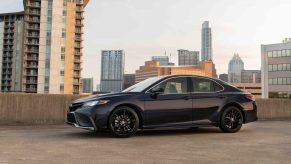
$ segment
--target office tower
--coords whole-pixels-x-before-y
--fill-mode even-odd
[[[12,63],[11,65],[17,65],[17,69],[12,76],[14,77],[20,76],[21,78],[15,82],[18,86],[16,88],[10,87],[4,87],[4,91],[19,91],[29,93],[74,94],[79,94],[81,90],[81,74],[82,52],[83,18],[84,9],[89,0],[23,0],[24,12],[21,14],[24,19],[18,16],[19,24],[23,28],[19,28],[17,32],[16,27],[13,31],[19,33],[19,42],[14,42],[11,47],[16,47],[17,51],[21,57],[14,55],[12,61],[21,62],[21,64]],[[23,44],[21,44],[22,40],[23,36]],[[20,47],[16,45],[20,43]],[[16,39],[15,34],[13,39]]]
[[[261,71],[259,70],[242,70],[241,73],[241,83],[261,83]]]
[[[103,52],[102,50],[101,69],[101,92],[119,92],[123,90],[123,86],[124,68],[124,62],[125,58],[123,50],[104,50]]]
[[[19,12],[15,13],[0,14],[0,87],[0,91],[5,92],[21,92],[22,75],[23,55],[22,56],[23,49],[23,45],[24,37],[23,39],[24,16],[24,12]]]
[[[160,66],[165,66],[169,65],[169,57],[167,56],[152,56],[151,60],[152,58],[152,61],[159,61],[160,62]]]
[[[209,22],[210,21],[205,21],[202,25],[201,42],[201,61],[207,60],[206,61],[210,60],[212,61],[213,59],[212,52],[213,54],[212,49],[212,35],[211,26]]]
[[[224,81],[227,82],[228,82],[228,74],[224,74],[226,73],[223,74],[219,74],[219,79]]]
[[[195,75],[205,76],[212,77],[217,77],[216,72],[215,66],[212,61],[203,61],[201,62],[197,65],[174,66],[160,66],[158,61],[146,61],[144,65],[139,67],[139,68],[135,73],[135,83],[137,83],[152,77],[167,75],[176,75],[180,74]]]
[[[291,98],[291,39],[286,39],[281,43],[265,45],[261,45],[261,54],[262,80],[262,97],[265,98]]]
[[[228,65],[228,82],[231,83],[240,83],[241,81],[241,73],[243,69],[244,71],[244,64],[242,60],[239,56],[238,54],[234,54],[233,58],[230,61]]]
[[[124,78],[123,89],[125,89],[135,84],[135,74],[124,74]]]
[[[199,51],[192,51],[180,49],[178,51],[178,65],[182,66],[183,65],[198,65],[199,63]]]
[[[93,78],[82,78],[82,93],[93,93]]]

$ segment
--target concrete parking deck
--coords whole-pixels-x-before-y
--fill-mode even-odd
[[[78,129],[65,125],[37,126],[0,126],[0,164],[7,163],[122,163],[126,164],[131,163],[171,163],[175,164],[184,163],[281,163],[290,163],[291,159],[291,121],[261,121],[245,125],[239,133],[231,134],[221,133],[218,128],[204,128],[185,130],[173,130],[145,131],[139,132],[133,137],[125,139],[112,138],[106,133],[95,133]]]

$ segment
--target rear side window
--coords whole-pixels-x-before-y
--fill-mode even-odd
[[[192,80],[194,92],[216,92],[222,90],[224,89],[220,86],[220,85],[213,81],[205,78],[192,78]]]

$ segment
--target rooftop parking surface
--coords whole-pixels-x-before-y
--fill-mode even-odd
[[[291,159],[291,121],[259,121],[257,122],[244,125],[240,132],[233,134],[222,133],[218,128],[206,128],[175,130],[154,130],[140,131],[133,137],[124,139],[116,138],[112,138],[108,133],[98,133],[74,128],[67,125],[25,126],[0,126],[0,164],[11,163],[113,163],[122,163],[126,164],[131,163],[171,163],[175,164],[184,163],[282,163],[290,163]]]

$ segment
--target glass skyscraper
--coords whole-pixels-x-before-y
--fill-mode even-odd
[[[210,60],[212,61],[213,59],[212,52],[213,54],[212,49],[212,35],[211,26],[209,22],[210,21],[205,21],[202,25],[201,42],[201,61],[206,61],[204,60],[208,61]]]
[[[122,50],[104,50],[102,51],[101,60],[101,92],[119,92],[123,90],[124,70],[124,64],[125,58],[124,51]]]
[[[241,83],[241,73],[243,69],[244,71],[244,63],[240,57],[239,58],[239,54],[234,54],[233,58],[230,61],[228,65],[228,82],[231,83]]]

